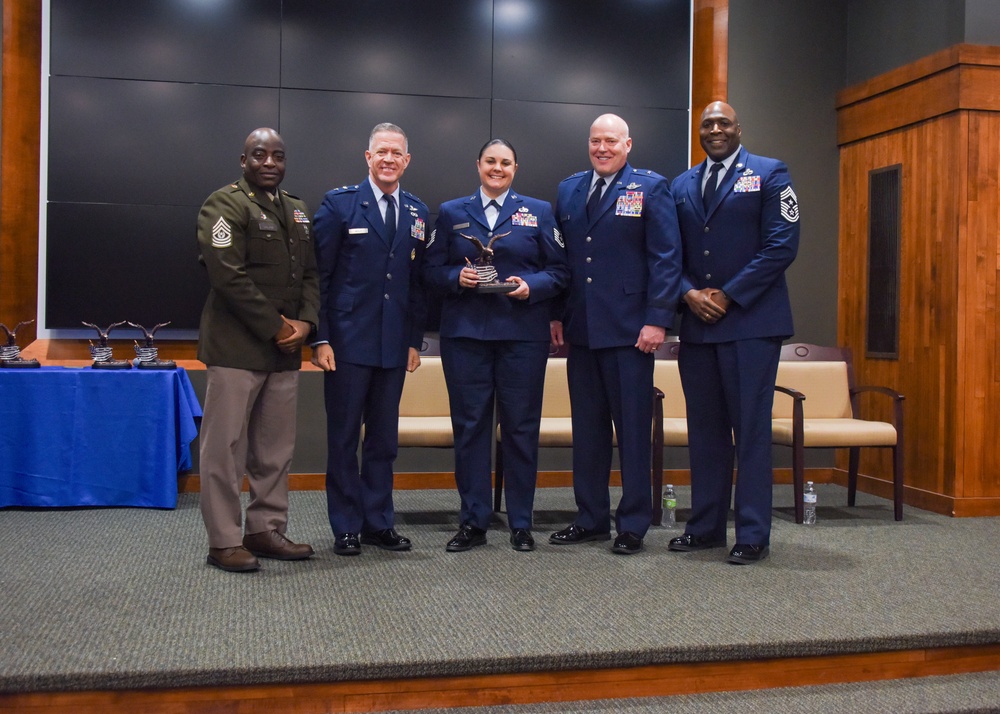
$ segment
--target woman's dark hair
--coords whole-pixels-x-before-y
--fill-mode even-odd
[[[501,145],[507,148],[512,152],[514,159],[514,163],[517,164],[517,156],[516,151],[511,143],[505,139],[499,138],[494,138],[486,142],[480,150],[478,158],[481,159],[483,154],[490,146],[497,145]]]

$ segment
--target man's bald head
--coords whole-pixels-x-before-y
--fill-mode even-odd
[[[244,176],[250,184],[273,193],[284,178],[285,170],[285,145],[279,134],[271,128],[259,128],[248,134],[240,160]]]

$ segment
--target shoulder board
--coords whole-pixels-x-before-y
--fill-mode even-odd
[[[297,196],[288,192],[288,191],[282,189],[281,194],[295,200],[302,200]]]
[[[633,169],[633,176],[643,177],[655,179],[660,179],[664,178],[659,174],[651,170],[643,169]]]
[[[359,185],[351,185],[343,186],[336,188],[330,190],[330,193],[349,193],[358,191]]]
[[[401,190],[401,193],[422,206],[426,208],[426,205],[420,198],[413,194],[405,190]]]
[[[561,183],[564,182],[576,179],[586,174],[590,170],[584,170],[571,175],[564,179]]]

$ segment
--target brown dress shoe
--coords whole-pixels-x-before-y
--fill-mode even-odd
[[[246,534],[243,539],[243,546],[256,556],[282,560],[299,560],[311,557],[315,552],[309,544],[296,544],[282,534],[274,530],[253,534]]]
[[[244,572],[257,570],[260,566],[259,561],[248,550],[241,546],[225,548],[210,548],[207,563],[223,570],[233,572]]]

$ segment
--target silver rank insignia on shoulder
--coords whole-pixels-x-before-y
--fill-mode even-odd
[[[782,217],[787,221],[791,223],[798,222],[799,218],[799,209],[795,192],[790,185],[784,188],[780,195],[780,209]]]
[[[640,187],[641,185],[642,184],[634,183],[635,182],[631,183],[627,186],[625,187],[629,190],[633,190]]]
[[[225,218],[221,216],[213,226],[212,231],[212,246],[216,248],[226,248],[232,246],[232,230],[230,225]]]

